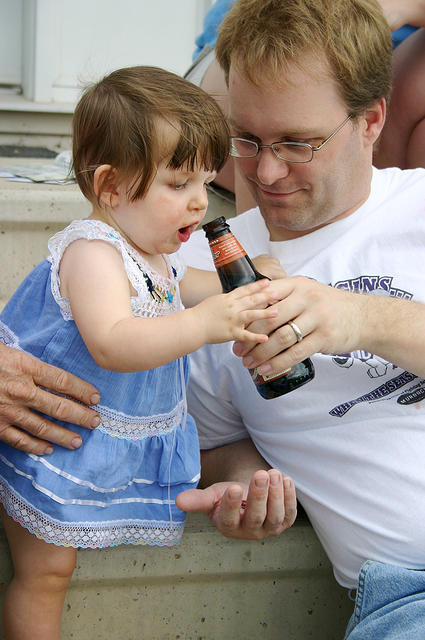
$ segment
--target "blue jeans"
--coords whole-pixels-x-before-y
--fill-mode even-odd
[[[344,640],[425,640],[425,570],[413,570],[373,561],[366,561],[361,568],[354,612],[349,622]]]

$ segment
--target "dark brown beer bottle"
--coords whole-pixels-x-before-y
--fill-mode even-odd
[[[224,217],[219,217],[204,225],[203,228],[207,237],[216,269],[222,285],[223,292],[229,292],[238,287],[266,277],[259,273],[252,262],[231,231],[229,226]],[[251,375],[258,391],[263,398],[268,399],[279,397],[296,389],[314,378],[314,366],[309,358],[287,370],[268,376],[262,376],[256,369],[250,370]]]

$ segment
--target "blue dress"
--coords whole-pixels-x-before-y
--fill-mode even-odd
[[[110,243],[120,252],[130,282],[138,294],[131,299],[133,315],[152,318],[175,312],[182,308],[177,285],[184,275],[185,267],[176,254],[165,256],[169,271],[169,278],[161,276],[111,227],[96,220],[78,220],[54,236],[49,243],[50,256],[36,267],[22,283],[0,316],[0,338],[5,344],[32,354],[44,361],[60,367],[94,384],[100,390],[101,402],[96,408],[102,418],[99,427],[92,431],[73,425],[72,429],[81,435],[83,445],[73,452],[56,445],[51,455],[41,456],[24,453],[0,442],[0,498],[10,516],[41,539],[59,545],[88,548],[106,547],[123,543],[159,545],[178,544],[183,531],[185,514],[175,506],[175,496],[183,490],[196,487],[200,473],[199,447],[195,424],[186,411],[186,388],[189,372],[189,360],[185,357],[154,369],[135,373],[118,373],[100,368],[89,353],[73,320],[68,299],[60,297],[59,265],[63,252],[72,241],[81,238],[100,240]]]

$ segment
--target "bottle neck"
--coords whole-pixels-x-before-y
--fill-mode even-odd
[[[223,267],[241,258],[246,257],[246,253],[231,231],[209,241],[210,248],[216,269]]]

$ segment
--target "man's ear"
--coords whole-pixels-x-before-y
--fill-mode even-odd
[[[364,112],[364,125],[363,138],[366,146],[373,146],[380,134],[385,124],[386,112],[386,102],[385,98],[382,98]]]
[[[108,164],[101,165],[95,170],[93,180],[93,188],[99,202],[111,208],[117,207],[119,198],[117,177],[118,179],[118,171]]]

